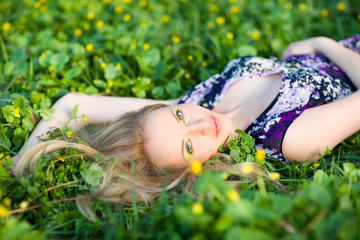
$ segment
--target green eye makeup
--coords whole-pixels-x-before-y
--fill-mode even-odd
[[[184,116],[182,112],[183,111],[178,110],[180,109],[175,109],[175,113],[177,118],[182,122],[184,121]]]
[[[193,149],[192,144],[190,141],[190,140],[187,140],[185,144],[186,153],[186,157],[188,160],[193,153]]]

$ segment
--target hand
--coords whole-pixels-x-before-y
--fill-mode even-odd
[[[304,40],[291,43],[284,51],[281,57],[281,59],[285,59],[292,55],[298,55],[305,54],[309,54],[318,52],[317,46],[323,42],[325,38],[326,37],[314,37],[316,38],[311,38]]]

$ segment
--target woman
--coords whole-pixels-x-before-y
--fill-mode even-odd
[[[230,135],[237,129],[244,130],[254,137],[257,148],[262,148],[268,153],[282,161],[316,161],[327,147],[331,148],[360,129],[360,108],[356,107],[360,101],[360,94],[357,90],[360,86],[360,54],[360,33],[338,43],[328,38],[322,37],[313,38],[291,44],[285,51],[281,60],[246,57],[232,60],[221,74],[215,75],[198,85],[179,100],[160,101],[145,99],[77,95],[69,94],[60,99],[53,107],[56,111],[51,122],[40,122],[19,154],[22,158],[16,169],[16,176],[20,178],[29,162],[32,167],[43,150],[50,151],[65,147],[69,143],[62,141],[50,141],[39,144],[36,137],[46,133],[50,127],[59,126],[68,119],[74,106],[79,104],[78,113],[87,115],[88,123],[101,124],[102,130],[92,135],[83,133],[91,147],[77,144],[71,144],[83,150],[85,155],[93,157],[97,151],[104,156],[105,161],[112,157],[116,157],[104,178],[101,188],[86,199],[94,198],[120,202],[131,202],[131,189],[135,187],[137,201],[146,201],[158,195],[162,190],[164,178],[168,179],[167,189],[173,188],[183,179],[190,176],[187,171],[190,162],[197,160],[203,162],[218,154],[218,147],[226,142]],[[74,132],[81,132],[86,122],[79,121],[69,124]],[[112,122],[115,117],[120,115],[120,118]],[[139,109],[137,112],[124,112]]]

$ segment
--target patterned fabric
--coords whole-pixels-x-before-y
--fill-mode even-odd
[[[222,73],[211,76],[210,78],[196,86],[182,97],[178,104],[185,103],[197,104],[210,110],[219,102],[229,86],[233,83],[245,79],[276,74],[281,74],[282,78],[280,92],[266,109],[245,131],[255,139],[255,148],[262,148],[274,158],[287,162],[282,153],[282,142],[286,132],[293,121],[307,109],[312,107],[331,102],[353,93],[356,89],[344,72],[327,58],[320,54],[308,54],[291,56],[283,61],[272,57],[269,59],[248,56],[235,59],[229,62]],[[356,34],[338,43],[356,52],[360,52],[360,34]]]

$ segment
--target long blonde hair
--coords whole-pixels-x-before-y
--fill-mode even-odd
[[[175,168],[161,169],[155,166],[145,154],[143,126],[145,120],[148,114],[157,109],[167,106],[163,104],[147,105],[137,111],[127,112],[114,121],[109,123],[105,123],[100,126],[100,130],[92,134],[83,129],[80,134],[90,146],[78,143],[73,143],[62,140],[52,140],[43,142],[34,147],[24,154],[16,167],[15,175],[18,180],[24,175],[26,169],[32,172],[38,159],[44,154],[57,150],[69,147],[75,148],[81,150],[85,156],[95,159],[95,154],[100,154],[103,158],[102,165],[108,166],[105,170],[106,172],[99,187],[89,195],[77,197],[77,205],[80,211],[91,220],[95,220],[95,216],[90,207],[90,200],[95,199],[108,201],[116,203],[131,204],[134,198],[136,202],[148,202],[158,196],[165,190],[169,190],[177,186],[184,180],[188,180],[188,186],[194,182],[195,177],[188,173],[188,167],[180,168]]]

